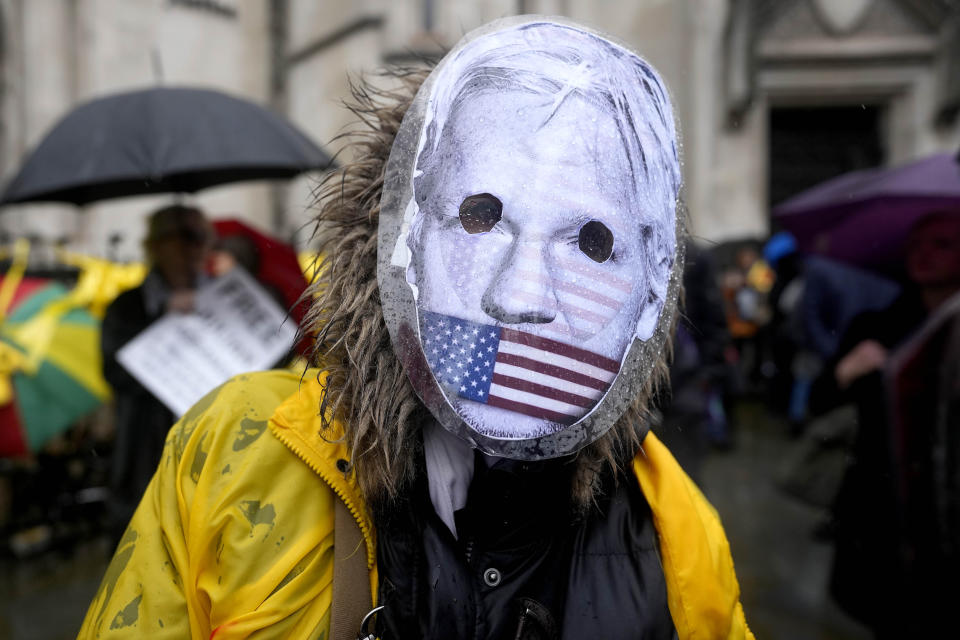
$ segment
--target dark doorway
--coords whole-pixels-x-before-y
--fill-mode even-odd
[[[833,177],[850,171],[882,165],[885,157],[881,135],[882,107],[873,105],[848,107],[807,107],[771,108],[769,112],[769,205],[775,205],[807,188]]]

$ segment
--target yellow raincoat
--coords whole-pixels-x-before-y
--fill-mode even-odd
[[[324,441],[317,432],[320,385],[313,370],[304,376],[278,371],[237,377],[203,399],[170,430],[161,464],[119,545],[81,629],[80,638],[215,638],[219,640],[252,637],[328,638],[333,572],[334,499],[343,500],[362,530],[369,573],[372,594],[377,592],[375,532],[352,477],[342,473],[348,453],[344,443]],[[717,515],[663,445],[650,433],[633,463],[633,471],[651,508],[659,536],[670,610],[680,639],[753,638],[746,625],[728,545]]]

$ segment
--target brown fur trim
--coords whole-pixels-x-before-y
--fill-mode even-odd
[[[386,162],[403,117],[428,70],[397,70],[389,73],[397,88],[382,91],[362,81],[352,87],[352,101],[348,106],[358,119],[360,127],[341,136],[355,159],[325,179],[315,192],[319,210],[315,220],[314,241],[323,260],[309,294],[314,301],[305,323],[308,333],[317,336],[311,363],[328,373],[320,415],[333,415],[343,422],[359,487],[374,507],[391,498],[415,476],[416,453],[422,446],[418,431],[429,414],[416,395],[394,351],[384,321],[377,283],[377,237],[379,212]],[[667,380],[667,355],[672,347],[668,342],[636,400],[608,433],[571,458],[575,466],[572,501],[579,511],[585,509],[596,499],[605,469],[619,475],[625,471],[647,430],[650,401],[659,386]],[[331,424],[324,418],[324,431]]]

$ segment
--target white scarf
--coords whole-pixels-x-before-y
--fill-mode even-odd
[[[457,535],[454,513],[466,505],[468,492],[474,470],[474,451],[468,444],[442,427],[435,420],[431,420],[423,429],[424,452],[428,478],[430,498],[436,512],[456,539]]]

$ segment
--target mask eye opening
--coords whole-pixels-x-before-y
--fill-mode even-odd
[[[496,197],[488,193],[482,193],[469,196],[461,203],[459,210],[459,219],[464,230],[469,234],[485,233],[491,231],[502,218],[502,202]]]
[[[578,247],[582,253],[595,262],[604,263],[612,256],[614,244],[614,237],[612,231],[598,220],[591,220],[584,224],[580,229],[578,237]]]

